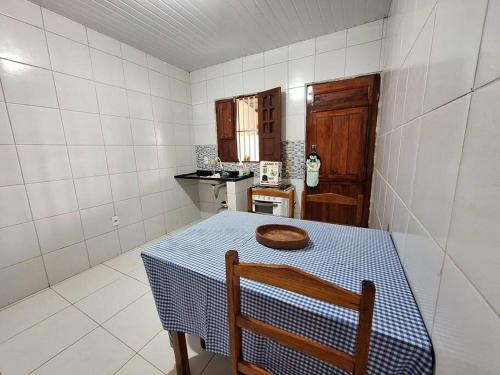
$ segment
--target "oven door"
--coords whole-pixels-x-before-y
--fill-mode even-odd
[[[254,199],[253,202],[253,209],[255,213],[268,214],[272,215],[276,212],[278,207],[278,203],[275,202],[265,201]]]

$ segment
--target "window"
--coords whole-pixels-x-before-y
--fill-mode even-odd
[[[254,95],[252,96],[236,98],[236,135],[238,159],[240,161],[259,161],[259,149],[258,126],[258,97]]]
[[[279,87],[265,92],[216,101],[217,141],[218,155],[223,162],[255,162],[263,160],[270,161],[280,161],[281,157],[280,147],[281,135],[281,91]]]

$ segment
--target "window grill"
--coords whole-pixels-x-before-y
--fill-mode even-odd
[[[238,157],[240,161],[259,161],[259,147],[258,124],[258,96],[249,96],[247,97],[236,98],[236,129],[237,143]]]

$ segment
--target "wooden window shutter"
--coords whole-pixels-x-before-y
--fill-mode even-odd
[[[261,161],[281,161],[281,88],[278,87],[273,89],[262,92],[258,94],[258,112],[259,134],[259,157]]]
[[[233,99],[228,99],[226,100],[220,100],[215,102],[216,108],[217,136],[218,152],[219,159],[224,162],[238,162],[236,130],[235,108]]]

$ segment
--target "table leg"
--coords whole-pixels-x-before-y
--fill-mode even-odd
[[[177,375],[190,375],[189,362],[187,351],[187,347],[185,334],[182,332],[173,331],[169,331],[172,341],[175,355],[176,367],[176,371]]]

